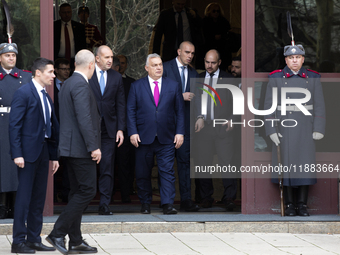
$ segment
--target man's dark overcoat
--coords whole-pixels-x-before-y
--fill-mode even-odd
[[[0,192],[9,192],[16,191],[18,183],[17,176],[17,167],[11,158],[10,153],[10,149],[8,133],[9,117],[9,112],[0,112],[0,176]],[[28,83],[32,78],[31,72],[21,70],[15,67],[12,70],[10,74],[7,74],[4,69],[0,65],[0,107],[10,107],[12,100],[14,92],[20,87],[24,84]]]
[[[265,121],[266,133],[268,136],[278,131],[282,136],[280,145],[281,149],[281,158],[283,166],[286,166],[291,169],[290,172],[284,173],[284,186],[289,186],[312,185],[316,183],[316,173],[309,171],[300,173],[300,166],[304,169],[311,168],[311,165],[316,163],[315,158],[315,143],[313,139],[313,132],[317,132],[325,134],[325,106],[320,76],[317,72],[302,67],[296,76],[287,66],[282,70],[277,70],[272,72],[269,76],[269,82],[267,88],[264,106],[264,110],[272,107],[272,88],[278,88],[278,106],[281,106],[281,89],[285,87],[298,88],[303,88],[309,90],[311,94],[311,99],[305,105],[314,107],[309,111],[312,115],[306,115],[300,111],[287,111],[286,115],[282,115],[280,110],[276,109],[273,113],[265,117],[266,120],[273,119],[279,119],[280,123],[286,119],[294,119],[297,123],[296,127],[284,127],[280,124],[277,127],[273,126],[271,121]],[[273,144],[272,157],[272,166],[278,165],[277,154],[277,147]],[[287,93],[286,97],[292,99],[305,98],[305,93]],[[284,125],[294,125],[294,121],[285,121]],[[272,181],[277,183],[278,180],[275,177]]]

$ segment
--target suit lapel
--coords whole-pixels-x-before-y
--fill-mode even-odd
[[[92,87],[95,94],[97,94],[98,97],[102,97],[103,95],[101,93],[100,86],[98,81],[98,77],[97,76],[96,71],[95,71],[91,79]],[[104,92],[105,94],[105,91]]]
[[[73,32],[74,34],[75,32],[77,27],[76,26],[76,25],[73,20],[71,20],[71,24]]]
[[[38,94],[37,90],[32,81],[30,83],[31,91],[34,97],[38,102],[39,107],[40,111],[41,114],[44,119],[44,117],[42,105],[40,98],[40,96]]]
[[[161,90],[159,99],[158,106],[161,102],[162,98],[163,98],[165,93],[167,92],[168,88],[167,84],[164,78],[162,78]]]
[[[176,11],[175,13],[172,9],[170,12],[171,12],[171,21],[172,25],[168,27],[174,28],[173,32],[174,30],[176,34],[174,35],[177,35],[177,31],[176,16]],[[169,22],[168,24],[170,24]]]
[[[185,92],[190,92],[190,79],[192,71],[191,67],[188,65],[188,78],[186,86],[186,88]]]
[[[51,123],[53,119],[53,117],[52,117],[54,113],[55,115],[55,111],[53,102],[49,94],[47,92],[47,98],[50,104],[51,108],[51,115],[50,119],[51,117]]]
[[[106,93],[107,95],[108,88],[109,90],[109,86],[110,76],[111,72],[109,72],[110,70],[110,69],[106,71],[107,73],[107,77],[106,84],[103,95],[104,97]]]
[[[178,82],[181,82],[181,74],[179,73],[179,69],[176,62],[176,60],[175,58],[171,64],[173,73],[174,73],[176,77],[175,77]]]
[[[147,93],[155,106],[154,96],[153,96],[149,82],[148,76],[146,77],[145,78],[143,84],[145,92],[146,90],[147,92]]]

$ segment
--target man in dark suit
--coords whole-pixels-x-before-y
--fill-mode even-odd
[[[121,199],[123,203],[131,203],[130,194],[135,194],[134,187],[135,158],[135,147],[131,143],[129,139],[124,139],[123,143],[117,150],[117,162],[119,181],[120,188],[121,194]],[[135,80],[131,77],[130,77],[125,73],[128,65],[127,57],[124,55],[118,55],[117,57],[120,63],[119,66],[119,71],[122,76],[124,88],[125,97],[126,103],[131,85]],[[127,138],[128,136],[126,131],[124,131],[124,137]]]
[[[124,89],[126,100],[127,100],[131,85],[135,80],[135,79],[131,77],[126,74],[126,70],[128,66],[128,61],[126,56],[124,55],[118,55],[117,58],[118,58],[120,63],[119,64],[119,73],[121,74],[123,79]]]
[[[228,89],[216,89],[224,106],[214,106],[214,102],[208,98],[207,113],[205,116],[201,111],[201,94],[205,92],[200,89],[197,90],[196,110],[198,114],[195,126],[196,135],[193,155],[195,155],[195,166],[212,166],[213,158],[215,151],[218,157],[218,164],[221,166],[228,166],[231,162],[233,154],[233,128],[230,124],[230,120],[234,118],[233,114],[232,95]],[[206,72],[201,73],[199,77],[204,78],[204,83],[214,88],[217,83],[223,83],[223,78],[234,77],[229,74],[219,69],[221,62],[219,54],[216,50],[209,50],[205,56],[205,66]],[[222,201],[226,206],[228,210],[232,210],[235,206],[233,201],[236,197],[237,187],[237,180],[230,175],[222,179],[224,190]],[[202,207],[207,208],[212,206],[214,199],[212,198],[213,192],[213,185],[212,178],[203,178],[199,179]],[[224,119],[228,120],[228,124],[213,126],[213,119]],[[209,89],[209,93],[214,93]]]
[[[13,234],[12,253],[35,253],[35,250],[40,251],[51,251],[56,250],[52,247],[48,247],[42,244],[40,235],[43,221],[43,211],[45,202],[49,164],[49,159],[53,161],[52,171],[55,173],[59,166],[57,152],[58,143],[59,125],[54,110],[52,101],[46,92],[45,87],[53,84],[54,74],[53,61],[42,58],[38,58],[33,62],[32,69],[34,77],[32,81],[19,88],[14,94],[11,106],[11,111],[9,117],[9,132],[11,155],[14,162],[17,166],[19,184],[16,197],[13,228]]]
[[[198,205],[194,204],[191,198],[191,190],[190,167],[190,102],[194,96],[194,94],[190,92],[190,78],[198,78],[198,72],[189,65],[194,57],[195,49],[194,45],[190,42],[186,41],[182,43],[177,51],[178,55],[175,59],[164,63],[164,70],[163,77],[167,77],[181,84],[182,88],[182,93],[185,103],[185,125],[184,144],[176,151],[178,177],[181,200],[181,210],[190,211],[197,211],[200,209]]]
[[[95,97],[89,85],[88,81],[92,76],[95,69],[95,59],[93,54],[87,50],[81,50],[76,54],[75,59],[76,69],[72,76],[64,83],[60,92],[60,139],[59,148],[60,156],[65,157],[70,181],[70,189],[69,202],[57,220],[51,233],[47,236],[46,240],[54,246],[57,250],[63,254],[82,253],[97,253],[97,248],[89,246],[83,239],[81,233],[81,222],[82,214],[96,193],[96,165],[101,161],[100,140],[100,117]],[[69,235],[69,251],[65,246],[65,236]]]
[[[69,60],[71,65],[71,69],[74,70],[74,57],[79,50],[87,48],[86,43],[85,29],[84,25],[72,20],[72,10],[71,5],[67,3],[62,3],[59,8],[59,14],[61,19],[54,22],[54,59],[61,58],[65,58]],[[67,28],[67,30],[64,29]]]
[[[138,190],[138,195],[142,205],[141,212],[144,214],[150,214],[150,204],[152,200],[151,172],[154,161],[154,155],[156,155],[160,182],[160,189],[161,203],[164,214],[176,214],[177,212],[173,205],[175,194],[175,179],[173,166],[174,162],[175,150],[181,147],[185,130],[184,117],[184,102],[180,84],[168,78],[162,78],[163,72],[162,60],[158,54],[148,54],[145,68],[149,75],[132,83],[128,99],[127,108],[127,125],[131,143],[136,147],[136,182]]]
[[[54,103],[56,115],[59,121],[59,93],[61,89],[61,87],[65,81],[65,80],[69,78],[70,74],[70,61],[64,58],[60,58],[55,61],[54,65],[56,77],[54,81]]]
[[[59,114],[59,93],[63,84],[65,80],[69,78],[70,74],[70,61],[64,58],[60,58],[55,61],[54,65],[56,77],[54,80],[54,106],[57,119],[60,121]],[[55,202],[58,198],[57,189],[61,189],[60,199],[64,202],[68,202],[68,196],[70,188],[68,174],[66,165],[63,158],[59,158],[60,168],[54,178],[54,192]],[[61,176],[61,186],[59,181],[57,182],[58,176]]]
[[[123,83],[121,75],[117,72],[111,69],[113,57],[113,52],[108,46],[102,45],[96,51],[96,62],[94,75],[92,77],[89,81],[92,90],[97,102],[99,111],[101,115],[101,143],[102,159],[100,164],[99,187],[100,196],[99,211],[99,215],[112,215],[109,206],[111,199],[114,182],[114,173],[116,142],[118,142],[118,148],[124,141],[123,131],[126,125],[125,120],[125,103]]]
[[[184,41],[191,41],[196,47],[196,51],[203,43],[203,38],[201,30],[201,19],[195,11],[184,7],[187,0],[172,0],[173,7],[172,8],[162,11],[157,22],[154,29],[155,31],[153,45],[153,52],[161,55],[164,62],[169,61],[177,56],[177,50],[180,44]],[[163,51],[160,52],[161,48],[161,44],[163,35],[164,35],[163,47]]]

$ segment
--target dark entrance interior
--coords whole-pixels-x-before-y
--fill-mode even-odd
[[[143,36],[143,42],[135,38],[136,44],[123,45],[122,41],[126,35],[129,40],[133,40],[133,35],[122,32],[117,25],[119,24],[123,26],[123,22],[134,22],[118,10],[120,9],[124,11],[128,8],[132,10],[143,9],[142,6],[130,6],[121,4],[117,7],[112,4],[116,1],[102,0],[97,0],[93,1],[84,1],[90,9],[90,16],[88,22],[97,26],[102,34],[106,34],[105,43],[111,47],[115,54],[123,54],[128,56],[129,60],[129,65],[127,74],[137,79],[145,76],[144,67],[145,56],[150,52],[149,43],[153,28],[157,21],[160,10],[167,9],[172,7],[172,0],[154,0],[148,2],[154,2],[154,11],[149,13],[151,17],[148,24],[135,25],[134,29],[138,31],[140,37]],[[229,0],[225,1],[219,0],[218,2],[224,11],[224,16],[229,22],[231,27],[230,31],[240,36],[241,30],[241,1],[237,1]],[[138,211],[140,203],[136,194],[135,183],[131,189],[130,199],[132,203],[125,203],[121,202],[119,177],[117,173],[117,164],[115,167],[115,185],[111,206],[114,206],[115,210]],[[68,184],[65,181],[65,174],[62,167],[55,176],[54,199],[54,212],[59,213],[67,201],[67,191],[64,186]],[[212,1],[200,1],[186,0],[186,7],[194,9],[202,19],[204,16],[205,7]],[[157,165],[155,165],[152,175],[153,197],[153,203],[158,204],[160,200],[157,179]],[[223,188],[221,180],[218,179],[213,181],[215,190],[214,197],[217,201],[222,198]],[[67,2],[71,4],[73,12],[72,19],[78,22],[77,9],[83,5],[83,1],[76,0]],[[97,212],[99,200],[99,192],[88,208],[89,212]],[[54,20],[59,19],[58,8],[62,1],[54,0]],[[236,211],[240,211],[241,199],[240,180],[236,202],[238,206]],[[141,50],[140,54],[131,55],[132,47],[141,47],[142,42],[145,44]],[[175,204],[180,202],[178,182],[176,180],[176,191]],[[192,180],[192,197],[195,197],[195,188],[194,180]],[[212,210],[223,210],[217,202]],[[136,209],[133,205],[138,205],[138,209]],[[232,55],[237,55],[235,51]],[[129,26],[125,27],[127,31]]]

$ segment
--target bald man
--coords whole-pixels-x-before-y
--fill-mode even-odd
[[[195,149],[193,153],[196,156],[195,161],[195,166],[208,166],[213,164],[213,160],[214,152],[216,152],[218,159],[218,165],[223,166],[229,166],[233,155],[233,137],[234,135],[233,128],[230,124],[231,119],[235,120],[233,113],[233,104],[231,92],[227,89],[216,88],[216,84],[230,84],[231,80],[227,78],[233,78],[233,76],[225,72],[219,68],[221,63],[220,55],[217,50],[211,50],[206,53],[204,61],[206,72],[201,73],[199,76],[204,79],[204,84],[208,84],[215,89],[220,98],[223,103],[223,107],[214,104],[213,100],[209,102],[208,98],[207,114],[201,113],[201,93],[207,93],[199,89],[196,98],[196,102],[197,120],[195,124],[195,130],[196,134],[195,141]],[[234,175],[226,175],[222,178],[224,189],[222,200],[226,207],[227,211],[231,211],[235,208],[234,199],[236,198],[237,186],[237,181]],[[212,175],[199,179],[200,193],[202,200],[200,205],[204,208],[212,207],[214,200],[212,196],[214,192],[212,179]],[[215,126],[214,128],[213,119],[224,119],[229,120],[227,124]],[[202,84],[202,88],[206,89],[211,93],[215,93]]]
[[[61,89],[60,94],[60,137],[59,148],[60,156],[65,158],[69,175],[70,183],[70,191],[68,204],[58,218],[51,233],[45,239],[63,254],[93,253],[97,253],[97,248],[89,246],[83,238],[81,232],[81,221],[83,212],[94,197],[96,193],[96,165],[101,161],[100,138],[100,118],[95,98],[91,89],[88,83],[88,79],[92,77],[95,67],[95,57],[89,50],[81,50],[76,54],[75,59],[76,69],[72,76],[66,80]],[[66,249],[65,240],[67,234],[69,238],[69,250]]]
[[[120,147],[124,140],[123,131],[125,128],[125,101],[124,88],[121,74],[111,68],[113,61],[113,51],[107,46],[104,45],[99,47],[95,53],[95,58],[96,62],[94,75],[92,77],[89,81],[89,83],[96,99],[101,117],[101,140],[102,160],[100,164],[100,172],[98,186],[100,194],[99,215],[113,215],[108,205],[110,204],[114,181],[114,167],[115,151],[117,146]]]
[[[184,211],[197,211],[201,208],[193,202],[191,196],[190,162],[190,103],[194,96],[194,94],[190,92],[190,78],[198,78],[198,74],[195,69],[190,66],[195,53],[195,47],[190,41],[183,41],[180,45],[177,51],[178,56],[172,60],[164,63],[164,71],[163,76],[167,77],[181,84],[182,93],[185,105],[184,109],[185,117],[185,129],[184,144],[176,152],[178,175],[181,199],[180,209]]]

